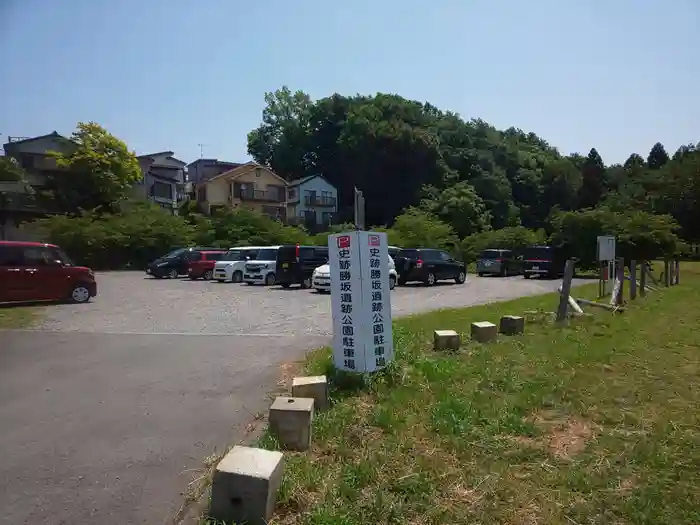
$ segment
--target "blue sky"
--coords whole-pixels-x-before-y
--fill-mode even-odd
[[[68,135],[78,121],[95,120],[128,143],[138,154],[171,149],[186,162],[198,158],[200,142],[205,156],[234,161],[246,160],[246,134],[260,123],[264,93],[286,85],[319,98],[336,92],[344,94],[391,92],[458,112],[465,118],[480,117],[500,128],[515,126],[538,134],[565,153],[596,147],[607,163],[624,161],[631,151],[646,155],[656,140],[664,143],[671,154],[680,144],[700,141],[700,3],[696,0],[524,1],[512,0],[355,0],[349,3],[314,0],[117,0],[0,0],[0,49],[4,50],[0,78],[0,137],[40,135],[55,130]]]

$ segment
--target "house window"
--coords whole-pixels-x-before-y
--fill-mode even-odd
[[[295,197],[296,192],[294,188],[290,188],[288,191],[288,198],[290,199],[294,199]]]
[[[152,187],[152,195],[157,198],[169,199],[172,200],[173,198],[173,187],[171,184],[155,181]]]
[[[260,168],[256,168],[255,171],[255,176],[259,178],[260,176],[261,178],[262,169]]]

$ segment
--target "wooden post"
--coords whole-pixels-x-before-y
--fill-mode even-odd
[[[675,267],[674,262],[673,260],[669,260],[669,285],[671,286],[675,285],[675,280],[674,273]]]
[[[647,261],[643,261],[641,265],[640,272],[640,294],[643,298],[646,294],[646,289],[647,265]]]
[[[574,261],[570,259],[566,261],[566,262],[559,305],[557,312],[556,321],[561,323],[566,321],[572,281],[574,273]]]
[[[604,271],[604,267],[602,263],[600,261],[599,264],[599,270],[598,293],[598,298],[600,298],[604,297],[605,293]]]
[[[674,271],[675,279],[675,283],[676,285],[680,284],[679,280],[680,266],[680,261],[678,258],[675,262],[675,273]]]
[[[615,304],[622,305],[624,300],[624,269],[625,271],[624,262],[624,258],[619,258],[617,262],[616,272],[617,274],[616,278],[619,282],[619,286],[617,295],[615,299]]]
[[[670,264],[668,259],[664,259],[664,284],[666,287],[670,286],[670,278],[669,274],[670,270]]]
[[[630,260],[630,300],[635,300],[637,295],[637,268],[635,260]]]

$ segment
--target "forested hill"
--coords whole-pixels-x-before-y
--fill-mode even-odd
[[[631,208],[673,215],[681,227],[681,235],[688,241],[700,241],[700,154],[693,145],[680,147],[671,160],[662,144],[656,143],[645,158],[634,152],[623,165],[606,166],[594,147],[584,156],[576,154],[565,156],[536,134],[510,128],[502,132],[480,119],[465,121],[457,114],[395,95],[351,96],[334,95],[314,101],[302,91],[292,92],[286,87],[265,96],[266,104],[261,125],[248,135],[248,152],[258,162],[268,166],[289,180],[320,173],[338,188],[342,219],[352,218],[353,185],[363,190],[367,202],[366,217],[369,225],[387,225],[408,206],[419,206],[436,214],[450,224],[461,237],[487,229],[521,224],[529,228],[543,227],[552,209],[575,210],[605,205],[625,211]]]

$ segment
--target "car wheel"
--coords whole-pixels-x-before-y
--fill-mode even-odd
[[[88,288],[83,285],[76,285],[73,289],[71,293],[71,301],[75,303],[87,303],[90,299],[90,292]]]
[[[501,272],[501,276],[503,277],[507,277],[508,276],[508,272],[506,267],[504,266]]]
[[[307,277],[309,278],[304,278],[304,279],[301,284],[301,288],[304,289],[306,289],[311,288],[312,284],[312,280],[311,277]]]
[[[399,279],[398,281],[398,285],[401,286],[405,286],[407,282],[405,279]]]
[[[478,276],[481,277],[485,276],[484,275],[484,273],[482,272],[478,272]]]
[[[455,279],[456,283],[459,284],[463,284],[466,280],[466,273],[462,271],[460,271],[458,275]]]
[[[174,269],[170,269],[167,274],[168,278],[172,279],[176,279],[178,276],[179,275],[177,269],[173,268]]]
[[[240,271],[235,271],[232,276],[232,282],[236,283],[240,283],[242,280],[242,272]]]
[[[430,273],[429,272],[425,281],[425,284],[429,286],[432,286],[436,284],[436,279],[435,275],[431,272]]]
[[[532,276],[528,273],[524,273],[523,276],[526,279],[530,279],[531,277]]]
[[[396,284],[396,278],[392,275],[390,275],[389,280],[389,286],[390,290],[393,290],[395,288]]]
[[[275,285],[276,279],[276,277],[274,273],[270,273],[266,276],[265,280],[265,284],[268,286],[272,286]]]
[[[213,277],[213,270],[206,270],[203,276],[205,280],[211,280]]]

